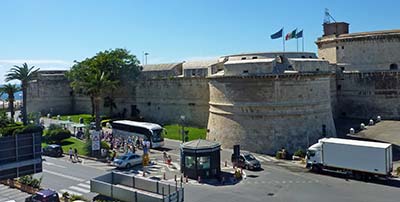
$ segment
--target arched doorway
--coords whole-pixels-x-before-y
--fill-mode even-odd
[[[398,70],[398,65],[396,63],[392,63],[391,65],[390,63],[390,70]]]

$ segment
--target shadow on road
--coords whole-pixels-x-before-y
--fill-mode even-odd
[[[357,179],[354,177],[346,174],[331,172],[325,171],[323,171],[320,173],[319,174],[343,179],[347,181],[353,180],[354,181],[377,184],[387,186],[400,188],[400,179],[398,178],[379,178],[375,177],[370,179]]]

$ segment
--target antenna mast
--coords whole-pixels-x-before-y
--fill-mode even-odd
[[[324,24],[328,24],[332,22],[330,21],[333,20],[333,22],[337,22],[336,21],[330,14],[328,8],[325,8]]]

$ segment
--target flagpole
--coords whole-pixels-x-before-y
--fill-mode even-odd
[[[303,30],[302,43],[302,52],[304,52],[304,32]]]
[[[297,49],[297,53],[299,51],[298,48],[298,39],[296,35],[296,41]]]
[[[282,32],[283,46],[283,52],[285,52],[285,39],[284,32],[285,34],[284,29],[285,28],[282,28]]]

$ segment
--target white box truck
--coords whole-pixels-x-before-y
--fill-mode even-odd
[[[392,145],[387,143],[354,140],[335,138],[322,138],[315,144],[308,148],[306,157],[307,163],[307,167],[317,172],[324,170],[341,171],[352,174],[357,178],[376,176],[390,177],[393,169],[392,158]]]

